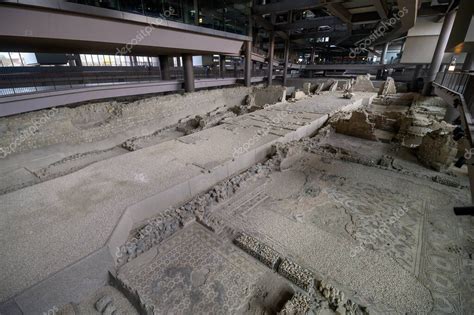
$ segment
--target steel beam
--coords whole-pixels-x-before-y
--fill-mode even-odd
[[[351,25],[352,23],[352,15],[341,3],[337,3],[331,2],[326,4],[326,9],[332,14],[337,17],[342,21],[347,24]]]
[[[328,17],[323,17],[312,19],[308,19],[296,21],[292,23],[284,24],[276,26],[277,29],[282,30],[286,30],[286,31],[304,28],[306,29],[311,28],[317,28],[321,26],[329,26],[340,25],[344,23],[337,17],[331,16],[326,16]]]
[[[302,10],[314,8],[321,7],[320,0],[283,0],[278,2],[265,4],[266,5],[255,5],[253,8],[254,13],[262,15],[266,14],[279,13],[286,12],[292,10]]]
[[[377,12],[381,19],[386,19],[388,18],[387,11],[388,11],[387,8],[386,1],[380,0],[371,0],[372,5],[376,8]]]

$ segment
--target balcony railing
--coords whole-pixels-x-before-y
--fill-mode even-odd
[[[435,83],[455,93],[460,94],[463,98],[465,102],[467,108],[471,116],[474,117],[474,73],[450,72],[439,72],[435,80]]]
[[[153,67],[94,67],[94,69],[87,69],[81,70],[76,67],[72,68],[64,67],[67,71],[39,71],[8,73],[1,73],[0,78],[0,98],[9,96],[75,89],[109,85],[143,83],[152,83],[161,81],[162,77],[159,68]],[[242,79],[244,76],[244,70],[240,68],[235,69],[227,68],[223,73],[217,67],[194,67],[194,71],[195,79],[209,79],[232,78]],[[170,69],[171,80],[183,80],[184,72],[182,67],[175,67]],[[252,77],[262,76],[266,76],[266,70],[256,69],[252,73]],[[58,70],[54,68],[48,68],[44,70]]]

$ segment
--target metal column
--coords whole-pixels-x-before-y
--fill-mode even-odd
[[[162,80],[169,80],[171,79],[170,72],[170,68],[169,57],[165,55],[160,55],[159,57],[161,76]]]
[[[252,41],[246,41],[245,44],[245,84],[246,88],[251,86],[252,68],[251,52],[252,50]]]
[[[441,31],[433,57],[430,67],[428,76],[425,81],[423,91],[423,95],[427,96],[431,94],[432,83],[434,80],[440,68],[444,55],[449,38],[453,25],[455,18],[456,12],[457,11],[453,10],[446,14]]]
[[[224,55],[220,55],[219,58],[219,74],[220,78],[224,78],[225,74],[225,62],[226,56]]]
[[[381,65],[385,65],[386,63],[385,61],[387,53],[390,43],[391,42],[387,42],[384,47],[382,51],[380,63]]]
[[[283,80],[283,86],[286,86],[287,81],[288,63],[289,55],[289,51],[290,41],[287,39],[285,42],[284,61]]]
[[[420,76],[421,71],[423,67],[423,65],[416,65],[414,73],[412,80],[412,91],[418,91],[419,87],[420,88],[422,87],[417,86],[417,81]]]
[[[193,62],[192,55],[187,54],[183,54],[182,56],[183,60],[184,80],[184,87],[186,92],[193,92],[195,89],[194,75],[193,66]]]
[[[269,49],[268,54],[268,86],[270,86],[272,85],[273,73],[273,64],[274,54],[275,36],[273,32],[270,35]]]

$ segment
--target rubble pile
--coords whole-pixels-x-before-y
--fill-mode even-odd
[[[374,85],[370,79],[370,74],[366,74],[368,75],[358,75],[356,79],[352,86],[351,91],[354,92],[358,92],[356,91],[363,92],[371,92],[375,91]]]

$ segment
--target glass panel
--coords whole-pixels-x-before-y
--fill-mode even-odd
[[[237,33],[237,34],[246,35],[248,34],[248,25],[249,21],[248,17],[250,13],[250,7],[248,1],[234,0],[228,0],[223,3],[225,7],[224,13],[225,25],[224,31],[228,32]]]
[[[234,33],[247,35],[251,2],[247,0],[197,0],[198,10],[194,5],[195,0],[68,0],[68,2],[117,10],[175,21],[188,24],[199,25],[205,27]]]
[[[120,3],[120,8],[123,12],[124,11],[132,13],[140,14],[144,15],[143,5],[142,0],[120,0],[119,5]]]
[[[93,66],[94,64],[93,58],[92,58],[93,56],[89,54],[88,56],[87,54],[87,66]]]
[[[97,55],[98,59],[98,64],[99,66],[103,66],[104,64],[104,60],[103,55]]]
[[[38,64],[37,61],[35,53],[20,53],[21,59],[22,57],[23,65],[25,66],[36,65]]]
[[[96,66],[100,65],[99,61],[98,60],[98,56],[96,55],[91,55],[92,59],[92,66]]]
[[[198,22],[199,26],[201,26],[218,30],[224,30],[224,4],[222,1],[212,0],[205,1],[203,0],[198,1],[199,9],[199,17]]]
[[[104,60],[104,64],[107,66],[112,66],[112,61],[110,57],[110,55],[105,55],[103,56]]]
[[[81,54],[80,57],[82,64],[82,66],[87,66],[87,60],[85,55]]]
[[[23,66],[23,62],[22,61],[19,53],[10,52],[10,57],[13,64],[13,66],[19,66],[19,67]]]
[[[88,5],[106,8],[119,10],[119,5],[118,0],[68,0],[68,2],[70,2],[80,4]]]
[[[4,67],[8,67],[13,66],[12,62],[11,61],[10,56],[8,52],[0,52],[0,65]]]
[[[176,21],[183,22],[183,6],[182,2],[187,2],[185,1],[174,1],[152,0],[144,0],[144,6],[145,14],[149,16],[158,17],[167,20],[172,20]]]

